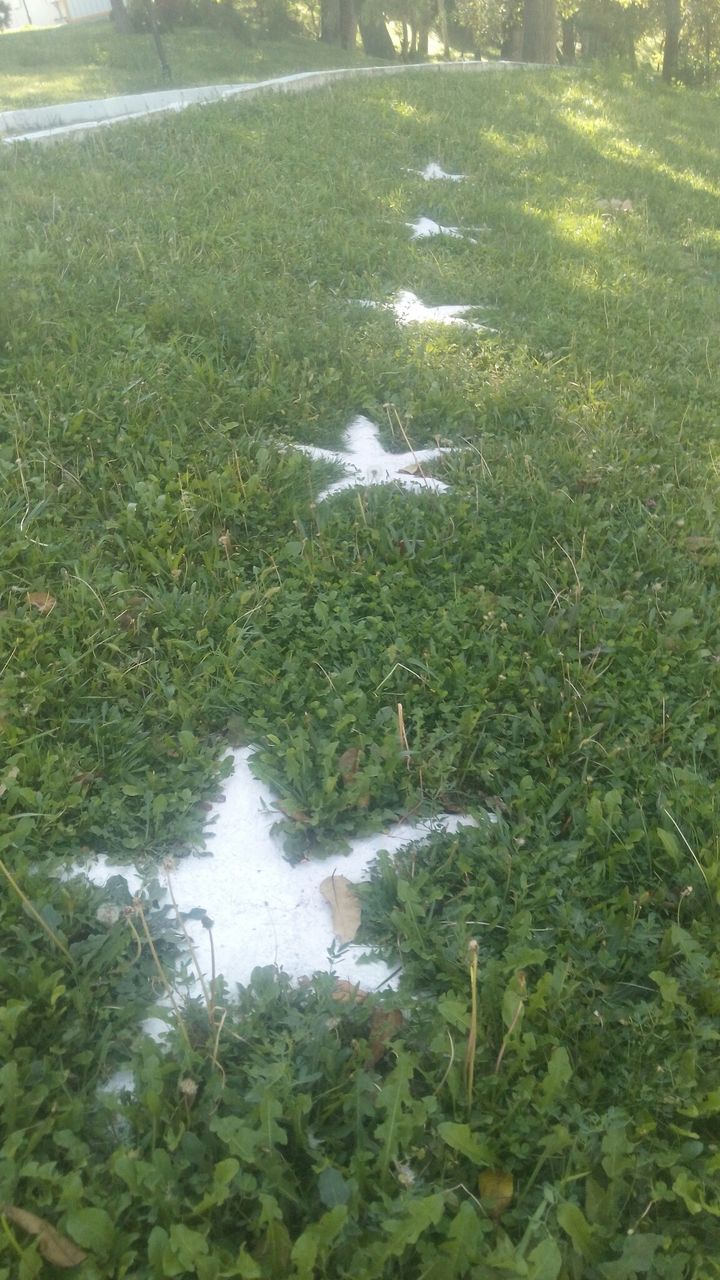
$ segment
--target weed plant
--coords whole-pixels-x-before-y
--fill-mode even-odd
[[[718,472],[713,376],[718,340],[717,135],[712,98],[577,75],[428,76],[404,77],[285,101],[213,107],[44,151],[22,148],[5,155],[0,274],[3,523],[1,856],[27,901],[9,884],[3,905],[5,1010],[0,1201],[41,1214],[89,1254],[82,1277],[300,1278],[606,1280],[718,1276],[717,832]],[[256,767],[281,796],[288,855],[313,856],[393,817],[451,806],[477,812],[479,827],[382,862],[364,894],[365,937],[404,965],[399,995],[340,1001],[325,977],[294,990],[265,970],[222,1013],[190,1005],[168,1050],[138,1032],[139,1004],[178,941],[147,898],[148,931],[97,921],[98,896],[50,874],[85,849],[148,862],[197,844],[227,738],[257,743]],[[293,441],[335,446],[358,411],[376,421],[387,446],[457,445],[437,466],[448,494],[370,488],[317,504],[328,470],[289,448]],[[497,333],[396,325],[392,313],[355,306],[403,288],[431,303],[480,303]],[[7,1222],[2,1277],[41,1275],[40,1245]],[[411,243],[405,223],[422,214],[451,225],[490,227],[478,240]],[[135,1070],[135,1095],[113,1101],[96,1086],[121,1061]],[[424,183],[414,172],[432,159],[469,176],[463,184]],[[398,749],[397,704],[403,703],[408,751]],[[352,778],[340,761],[350,747],[360,752]],[[610,198],[633,203],[630,212],[597,207]]]

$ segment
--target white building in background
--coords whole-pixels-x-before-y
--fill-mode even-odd
[[[110,0],[10,0],[10,18],[9,29],[31,26],[42,27],[78,21],[88,18],[103,16],[110,13]]]

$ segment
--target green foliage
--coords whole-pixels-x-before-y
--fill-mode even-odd
[[[710,381],[717,328],[717,145],[709,96],[531,74],[405,78],[292,101],[216,107],[51,150],[13,151],[0,204],[2,577],[2,828],[3,872],[0,1041],[0,1203],[37,1213],[88,1255],[80,1277],[426,1280],[689,1278],[718,1276],[718,732],[712,716],[719,638],[716,408]],[[165,1048],[138,1031],[162,984],[124,880],[103,899],[57,866],[99,846],[131,862],[197,844],[227,738],[257,743],[256,768],[278,788],[288,852],[304,856],[409,811],[472,807],[479,825],[381,861],[363,894],[364,938],[404,966],[400,993],[339,1003],[326,977],[296,988],[260,969],[218,1027],[193,1003]],[[288,447],[293,441],[337,444],[355,412],[372,415],[390,447],[444,440],[459,448],[437,465],[451,488],[444,496],[378,489],[317,505],[324,470]],[[353,298],[383,299],[407,286],[428,302],[484,303],[499,334],[396,327],[391,314],[352,306]],[[1,1237],[1,1280],[42,1274],[40,1246],[9,1219]],[[490,227],[478,242],[410,243],[403,224],[422,211],[446,224]],[[160,964],[173,968],[179,943],[151,888],[143,906]],[[467,944],[478,942],[478,1015],[471,1106],[465,1060],[471,1021]],[[436,190],[410,173],[432,157],[476,179]],[[395,1012],[396,1036],[377,1050],[376,1010]],[[123,1065],[135,1076],[132,1094],[98,1088]],[[398,745],[397,702],[403,703],[409,752]],[[597,208],[609,198],[632,200],[632,213]],[[340,763],[348,748],[359,749],[356,771]]]

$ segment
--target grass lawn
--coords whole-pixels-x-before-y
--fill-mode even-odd
[[[2,519],[2,931],[0,1202],[42,1216],[89,1255],[78,1276],[397,1280],[606,1280],[717,1277],[720,1152],[717,685],[720,656],[717,395],[720,260],[717,107],[714,97],[576,74],[405,77],[250,105],[224,104],[54,147],[6,152],[0,204],[0,351]],[[261,971],[221,1024],[193,1005],[168,1052],[137,1033],[151,981],[179,944],[152,891],[110,926],[85,882],[52,879],[52,870],[99,847],[126,861],[153,860],[196,844],[227,740],[257,743],[256,768],[283,799],[288,856],[316,856],[401,814],[491,808],[499,820],[382,862],[363,896],[363,935],[405,970],[399,994],[337,1003],[329,979],[294,990]],[[457,445],[435,468],[448,493],[373,488],[316,502],[332,472],[287,445],[338,446],[355,413],[374,420],[388,449]],[[428,304],[476,304],[495,333],[397,322],[383,304],[405,288]],[[12,1210],[0,1248],[0,1279],[45,1274],[40,1251],[57,1245]],[[476,238],[411,242],[406,223],[423,214],[447,225],[490,228]],[[131,1061],[136,1094],[122,1103],[97,1090],[112,1069]],[[414,172],[433,159],[467,181],[426,183]],[[397,703],[403,703],[407,744],[398,743]]]
[[[118,35],[108,18],[69,26],[33,31],[10,32],[0,35],[0,111],[167,88],[150,33]],[[253,81],[298,71],[366,64],[373,62],[359,52],[353,53],[300,36],[277,41],[259,40],[224,30],[198,27],[163,33],[163,40],[172,72],[173,87]]]

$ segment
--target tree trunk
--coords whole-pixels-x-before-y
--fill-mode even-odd
[[[574,18],[562,18],[562,60],[564,65],[574,65],[576,58],[576,34]]]
[[[321,0],[320,15],[320,40],[327,43],[340,44],[340,10],[338,0]]]
[[[347,49],[354,49],[356,44],[357,24],[358,26],[353,0],[339,0],[339,37],[342,48]]]
[[[501,59],[508,61],[520,61],[522,57],[522,47],[523,33],[522,26],[516,23],[506,27],[501,47]]]
[[[368,56],[391,61],[395,59],[396,51],[386,25],[384,19],[376,14],[364,18],[362,0],[356,0],[357,24],[359,28],[364,51]]]
[[[665,0],[665,35],[662,74],[662,78],[668,84],[677,76],[679,60],[679,41],[682,22],[682,15],[681,0]]]
[[[552,64],[556,63],[556,21],[555,0],[525,0],[523,27],[522,59],[526,62]]]
[[[437,0],[437,8],[439,25],[441,38],[443,42],[444,58],[449,59],[450,54],[447,19],[447,14],[445,0]]]
[[[500,56],[502,60],[520,61],[522,56],[522,0],[505,0],[502,11],[501,46]]]
[[[121,34],[128,34],[131,29],[129,16],[123,0],[110,0],[112,18],[116,31]]]

